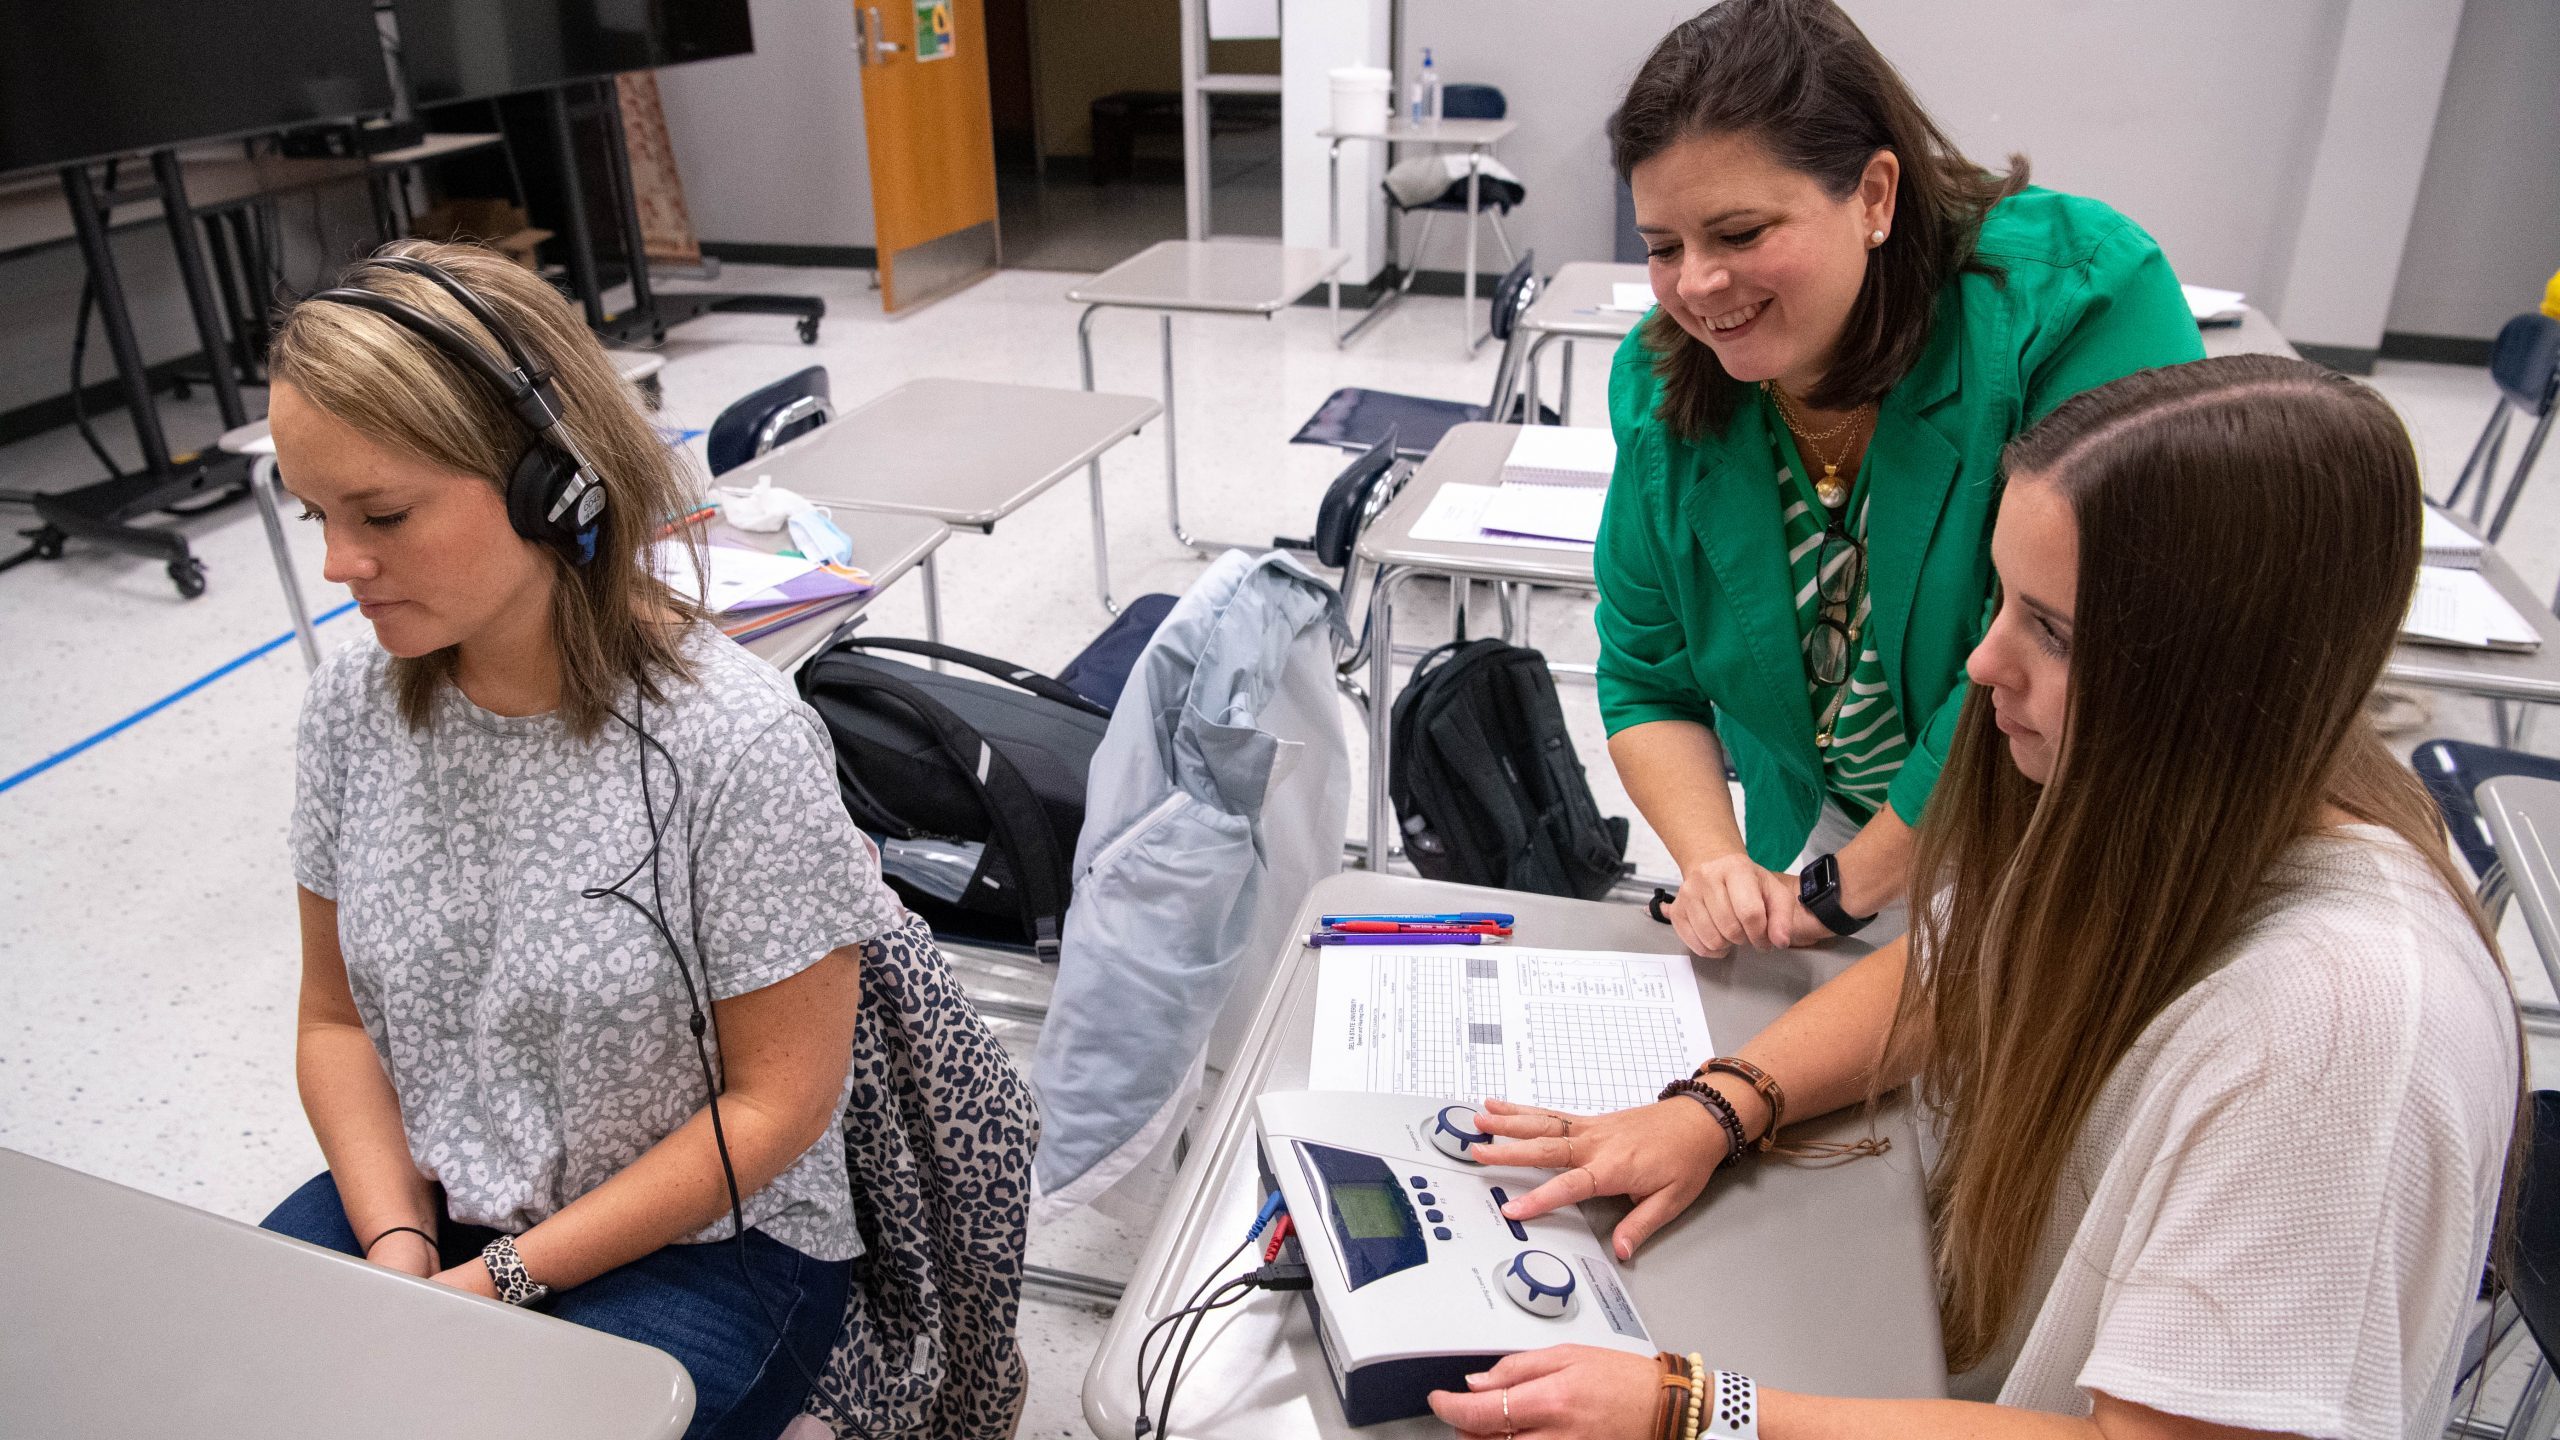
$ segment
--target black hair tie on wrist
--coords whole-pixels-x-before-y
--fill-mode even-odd
[[[428,1243],[431,1249],[441,1257],[440,1245],[435,1236],[418,1227],[401,1225],[390,1227],[379,1233],[362,1247],[362,1254],[368,1258],[372,1249],[389,1236],[400,1233],[409,1233],[417,1236]]]

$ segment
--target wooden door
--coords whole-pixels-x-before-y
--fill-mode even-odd
[[[1000,261],[993,138],[983,0],[854,0],[883,307],[894,312],[947,294],[991,272]]]

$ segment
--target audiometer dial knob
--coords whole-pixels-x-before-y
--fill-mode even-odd
[[[1501,1270],[1500,1281],[1507,1296],[1524,1311],[1545,1318],[1559,1318],[1571,1312],[1576,1281],[1571,1267],[1566,1260],[1542,1249],[1523,1249]]]
[[[1475,1130],[1473,1121],[1474,1108],[1466,1105],[1448,1105],[1439,1110],[1431,1126],[1430,1138],[1435,1147],[1447,1156],[1465,1163],[1477,1163],[1470,1153],[1471,1147],[1491,1142],[1495,1137]]]

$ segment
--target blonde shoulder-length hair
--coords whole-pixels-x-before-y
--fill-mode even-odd
[[[678,450],[663,443],[597,340],[552,285],[493,251],[470,245],[398,240],[375,253],[430,262],[485,302],[535,364],[552,372],[566,426],[604,485],[607,501],[592,559],[582,566],[551,545],[541,547],[553,571],[550,632],[562,670],[559,713],[572,735],[592,737],[630,685],[648,700],[662,700],[665,681],[691,678],[679,642],[701,607],[664,585],[645,561],[662,525],[689,509],[700,488]],[[284,314],[270,354],[270,375],[371,439],[501,489],[533,438],[485,379],[397,322],[353,305],[305,301]],[[349,267],[337,284],[379,294],[445,322],[504,365],[505,350],[454,297],[426,277],[363,260]],[[450,647],[423,656],[393,660],[392,673],[403,719],[414,729],[426,725],[437,688],[451,679],[455,657]]]

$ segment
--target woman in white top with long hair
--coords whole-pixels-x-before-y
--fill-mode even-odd
[[[1952,1401],[1851,1400],[1758,1389],[1746,1378],[1708,1375],[1699,1425],[1662,1402],[1715,1364],[1565,1347],[1512,1355],[1434,1407],[1466,1435],[1881,1440],[2192,1440],[2266,1433],[2381,1440],[2434,1435],[2445,1421],[2458,1335],[2490,1252],[2519,1108],[2520,1037],[2508,983],[2418,780],[2383,751],[2361,713],[2395,640],[2420,558],[2420,487],[2408,436],[2377,394],[2306,362],[2251,355],[2143,371],[2069,400],[2011,444],[1992,552],[2001,585],[1992,625],[1967,664],[1973,688],[1918,840],[1913,934],[1871,954],[1654,1105],[1586,1119],[1491,1102],[1485,1160],[1561,1171],[1510,1209],[1519,1218],[1605,1193],[1637,1200],[1614,1238],[1623,1257],[1698,1197],[1715,1171],[1782,1125],[1915,1084],[1938,1145],[1929,1184]]]

